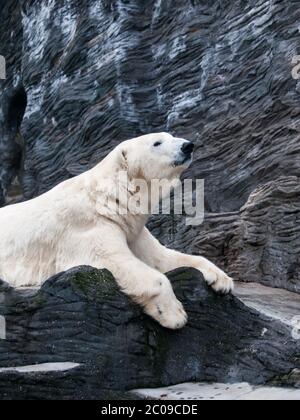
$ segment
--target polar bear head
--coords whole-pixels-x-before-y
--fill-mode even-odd
[[[143,179],[149,182],[154,179],[166,179],[170,180],[179,178],[183,171],[188,168],[192,161],[194,146],[193,142],[180,138],[174,137],[167,133],[155,133],[132,139],[121,143],[118,147],[120,153],[123,160],[123,166],[126,170],[131,178],[138,178]]]

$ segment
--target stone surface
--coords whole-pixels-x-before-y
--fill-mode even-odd
[[[275,401],[300,401],[300,390],[296,390],[285,388],[280,389],[272,387],[254,387],[246,383],[231,384],[219,384],[189,383],[187,384],[179,385],[172,387],[157,389],[148,389],[135,391],[134,394],[145,398],[162,400],[219,400],[223,401],[256,400],[266,401],[270,400]]]
[[[281,289],[277,289],[263,286],[259,284],[251,283],[247,284],[241,283],[236,283],[235,291],[234,294],[247,306],[254,309],[271,318],[276,319],[289,326],[295,328],[295,335],[296,333],[297,325],[299,329],[298,333],[300,339],[300,298],[298,294],[292,293]]]
[[[189,322],[186,328],[175,332],[164,329],[147,316],[120,291],[110,273],[86,267],[81,267],[51,278],[40,290],[13,290],[1,282],[0,291],[4,297],[0,305],[0,313],[6,317],[6,340],[0,340],[0,395],[3,399],[16,398],[75,398],[108,398],[117,392],[122,398],[128,390],[163,387],[186,382],[209,382],[224,383],[247,382],[253,385],[275,384],[299,387],[299,368],[300,340],[293,338],[293,330],[291,326],[268,317],[246,306],[234,296],[221,297],[215,294],[205,283],[201,275],[195,270],[181,269],[169,274],[179,300],[183,302],[189,316]],[[42,365],[33,370],[35,364]]]
[[[153,131],[164,130],[196,141],[195,161],[185,176],[206,179],[206,223],[199,228],[186,228],[183,220],[169,217],[150,224],[153,229],[163,241],[177,248],[203,253],[225,268],[239,280],[261,282],[299,292],[299,174],[300,170],[299,147],[299,82],[292,77],[293,57],[299,54],[299,27],[300,9],[297,1],[283,0],[228,1],[182,0],[82,0],[6,0],[1,2],[0,31],[0,53],[7,58],[7,81],[0,81],[0,204],[31,198],[49,189],[59,182],[84,171],[104,157],[121,140]]]

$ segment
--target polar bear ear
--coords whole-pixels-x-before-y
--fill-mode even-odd
[[[122,170],[123,170],[128,172],[129,167],[128,162],[128,153],[126,149],[122,148],[121,151],[120,155],[121,159],[121,163],[120,165]]]
[[[127,160],[127,151],[124,149],[123,148],[121,152],[124,159]]]

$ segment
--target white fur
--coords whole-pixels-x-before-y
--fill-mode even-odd
[[[113,214],[110,209],[116,199],[114,190],[120,171],[127,171],[130,183],[124,186],[126,196],[130,197],[136,194],[135,179],[142,179],[149,183],[154,178],[174,180],[179,178],[186,165],[174,166],[174,162],[181,158],[181,147],[186,140],[175,138],[165,132],[136,138],[122,143],[99,164],[91,170],[77,177],[62,183],[47,193],[30,201],[0,209],[0,277],[14,287],[39,286],[53,275],[76,266],[87,265],[110,270],[125,293],[144,307],[145,311],[163,326],[174,329],[183,327],[188,319],[182,305],[176,298],[169,281],[163,273],[184,266],[194,267],[203,273],[208,283],[217,291],[228,293],[233,289],[233,282],[227,275],[207,260],[201,257],[185,255],[166,248],[159,243],[145,227],[149,216],[142,214]],[[153,147],[157,141],[163,142],[159,147]]]

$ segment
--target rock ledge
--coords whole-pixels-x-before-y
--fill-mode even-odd
[[[264,385],[276,380],[276,385],[298,386],[299,380],[292,381],[292,372],[300,368],[300,342],[293,339],[290,326],[265,316],[246,306],[234,296],[221,297],[214,294],[197,271],[190,269],[179,269],[169,275],[177,295],[184,304],[189,316],[189,323],[183,330],[175,332],[164,329],[147,316],[120,291],[111,274],[105,270],[100,271],[87,267],[80,267],[58,275],[47,281],[40,291],[30,290],[17,291],[10,288],[3,281],[0,286],[4,299],[0,306],[0,313],[6,317],[7,340],[0,340],[0,394],[2,399],[19,398],[32,399],[36,398],[49,399],[53,398],[86,399],[130,398],[126,392],[133,389],[168,386],[186,382],[215,382],[224,383],[247,382],[253,385]],[[32,368],[35,364],[44,365],[44,369],[40,367]],[[17,366],[30,368],[12,369]]]

